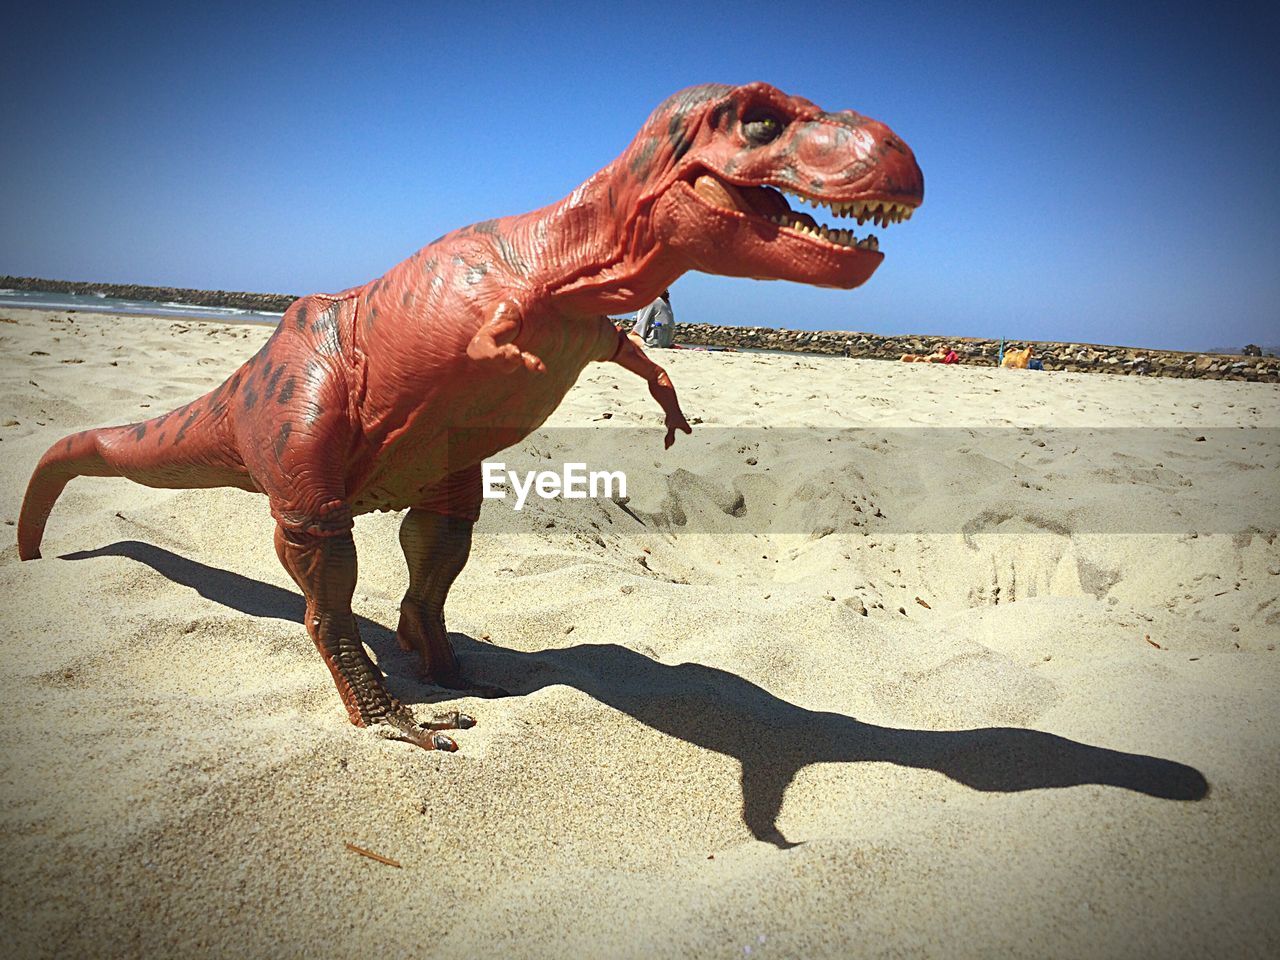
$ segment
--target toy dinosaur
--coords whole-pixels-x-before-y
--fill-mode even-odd
[[[642,307],[688,270],[850,288],[865,282],[883,260],[876,238],[818,224],[810,213],[793,211],[784,193],[846,217],[883,226],[909,217],[923,197],[923,177],[909,148],[883,124],[849,111],[832,113],[760,82],[743,86],[703,85],[676,93],[657,108],[622,155],[559,202],[531,213],[474,224],[437,239],[374,281],[338,294],[307,296],[293,303],[263,348],[212,392],[160,417],[126,426],[87,430],[59,440],[41,459],[29,483],[17,531],[21,559],[38,558],[47,517],[67,482],[77,476],[120,476],[154,487],[189,488],[228,486],[267,494],[274,519],[277,555],[306,598],[306,628],[329,668],[352,722],[429,749],[458,749],[441,730],[468,727],[475,721],[456,713],[423,724],[389,693],[362,645],[350,606],[357,574],[352,518],[371,511],[409,509],[399,533],[410,573],[396,634],[402,648],[419,653],[424,680],[466,690],[442,615],[447,592],[466,562],[481,503],[481,461],[530,434],[548,418],[589,362],[615,362],[642,377],[665,414],[667,447],[677,431],[690,431],[667,375],[605,316]]]

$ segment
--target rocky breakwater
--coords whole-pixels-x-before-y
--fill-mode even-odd
[[[929,355],[941,347],[955,350],[965,364],[995,366],[999,360],[1000,342],[996,340],[931,336],[885,336],[849,331],[803,331],[757,327],[743,327],[680,323],[677,334],[682,344],[807,353],[898,361],[904,354]],[[1032,346],[1033,357],[1040,358],[1046,370],[1263,382],[1280,382],[1280,357],[1210,354],[1079,343],[1020,341],[1004,341],[1005,350]]]
[[[71,281],[50,280],[39,278],[0,276],[0,288],[86,295],[101,294],[119,299],[233,308],[272,313],[282,313],[297,297],[292,295],[239,292],[146,286],[131,284],[111,284]]]

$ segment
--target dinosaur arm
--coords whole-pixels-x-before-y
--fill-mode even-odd
[[[467,354],[472,360],[494,365],[504,372],[511,373],[522,365],[532,372],[546,373],[546,366],[540,358],[529,352],[523,351],[513,342],[519,334],[522,326],[522,314],[519,304],[512,300],[503,300],[497,305],[489,319],[476,333],[468,345]]]
[[[650,360],[633,337],[619,332],[617,352],[611,360],[643,378],[648,384],[650,393],[664,411],[667,431],[664,441],[664,448],[670,448],[674,442],[676,429],[691,435],[691,428],[680,408],[676,392],[665,370]]]

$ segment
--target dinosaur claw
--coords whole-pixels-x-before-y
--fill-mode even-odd
[[[434,731],[456,729],[470,729],[476,725],[476,720],[469,715],[456,710],[434,716],[430,721],[425,721],[418,724],[421,729]]]
[[[431,749],[440,750],[448,752],[455,752],[459,749],[457,743],[451,738],[443,734],[437,733],[431,737]]]
[[[466,729],[476,722],[470,717],[455,711],[430,721],[417,722],[407,708],[401,707],[380,722],[379,732],[383,737],[413,744],[424,749],[455,752],[460,748],[454,739],[438,731],[442,729]]]

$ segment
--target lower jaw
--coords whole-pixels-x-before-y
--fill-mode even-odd
[[[880,252],[850,248],[823,250],[798,239],[790,240],[783,249],[776,234],[772,240],[755,237],[737,238],[737,243],[724,243],[711,239],[698,250],[697,269],[716,274],[795,282],[832,288],[851,289],[866,283],[885,258]]]
[[[719,275],[778,280],[845,289],[855,288],[868,280],[885,258],[881,252],[817,240],[760,216],[716,215],[715,207],[689,195],[681,202],[669,192],[655,210],[660,241],[691,269]]]

